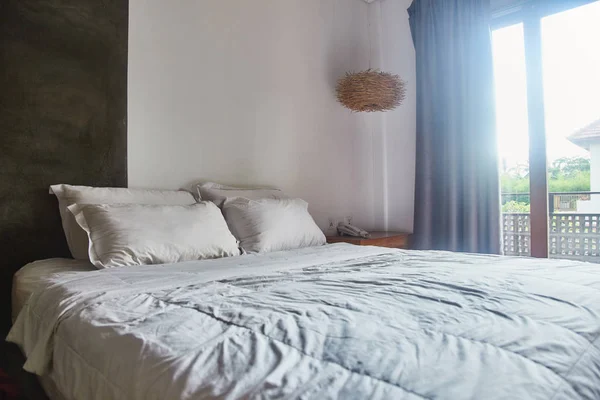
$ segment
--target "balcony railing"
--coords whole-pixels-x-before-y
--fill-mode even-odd
[[[560,258],[595,262],[600,263],[600,207],[597,213],[577,212],[578,201],[591,200],[592,195],[600,195],[600,192],[575,192],[571,193],[549,193],[549,258]],[[505,255],[530,256],[530,213],[503,213],[502,228]],[[521,196],[529,196],[526,194],[503,194],[503,200],[510,199],[516,195]]]
[[[596,262],[600,262],[600,214],[558,213],[550,215],[549,234],[549,258],[561,258]],[[530,256],[530,219],[528,213],[503,213],[503,229],[504,255]]]

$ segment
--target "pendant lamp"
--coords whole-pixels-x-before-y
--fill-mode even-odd
[[[406,95],[406,84],[399,76],[377,70],[369,69],[365,71],[354,73],[348,73],[338,81],[336,89],[338,101],[343,105],[349,109],[356,112],[367,112],[390,111],[401,105]]]

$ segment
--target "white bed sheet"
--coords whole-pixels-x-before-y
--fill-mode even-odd
[[[12,318],[13,324],[21,310],[32,293],[39,287],[47,283],[49,278],[55,278],[75,272],[92,271],[97,269],[87,260],[77,260],[61,258],[50,259],[37,261],[27,264],[16,272],[13,278],[12,293]]]

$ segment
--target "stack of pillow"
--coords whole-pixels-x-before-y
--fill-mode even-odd
[[[301,248],[325,244],[325,237],[308,212],[308,204],[303,200],[290,198],[278,189],[245,189],[211,183],[197,185],[199,201],[188,191],[130,189],[122,188],[95,188],[83,186],[54,185],[49,189],[58,199],[62,224],[70,251],[75,259],[88,259],[98,268],[156,264],[167,264],[195,260],[234,256],[244,253],[260,253]]]

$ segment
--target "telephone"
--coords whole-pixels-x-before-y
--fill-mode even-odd
[[[337,227],[338,234],[341,236],[350,236],[366,238],[370,238],[370,233],[357,227],[345,222],[340,222]]]

